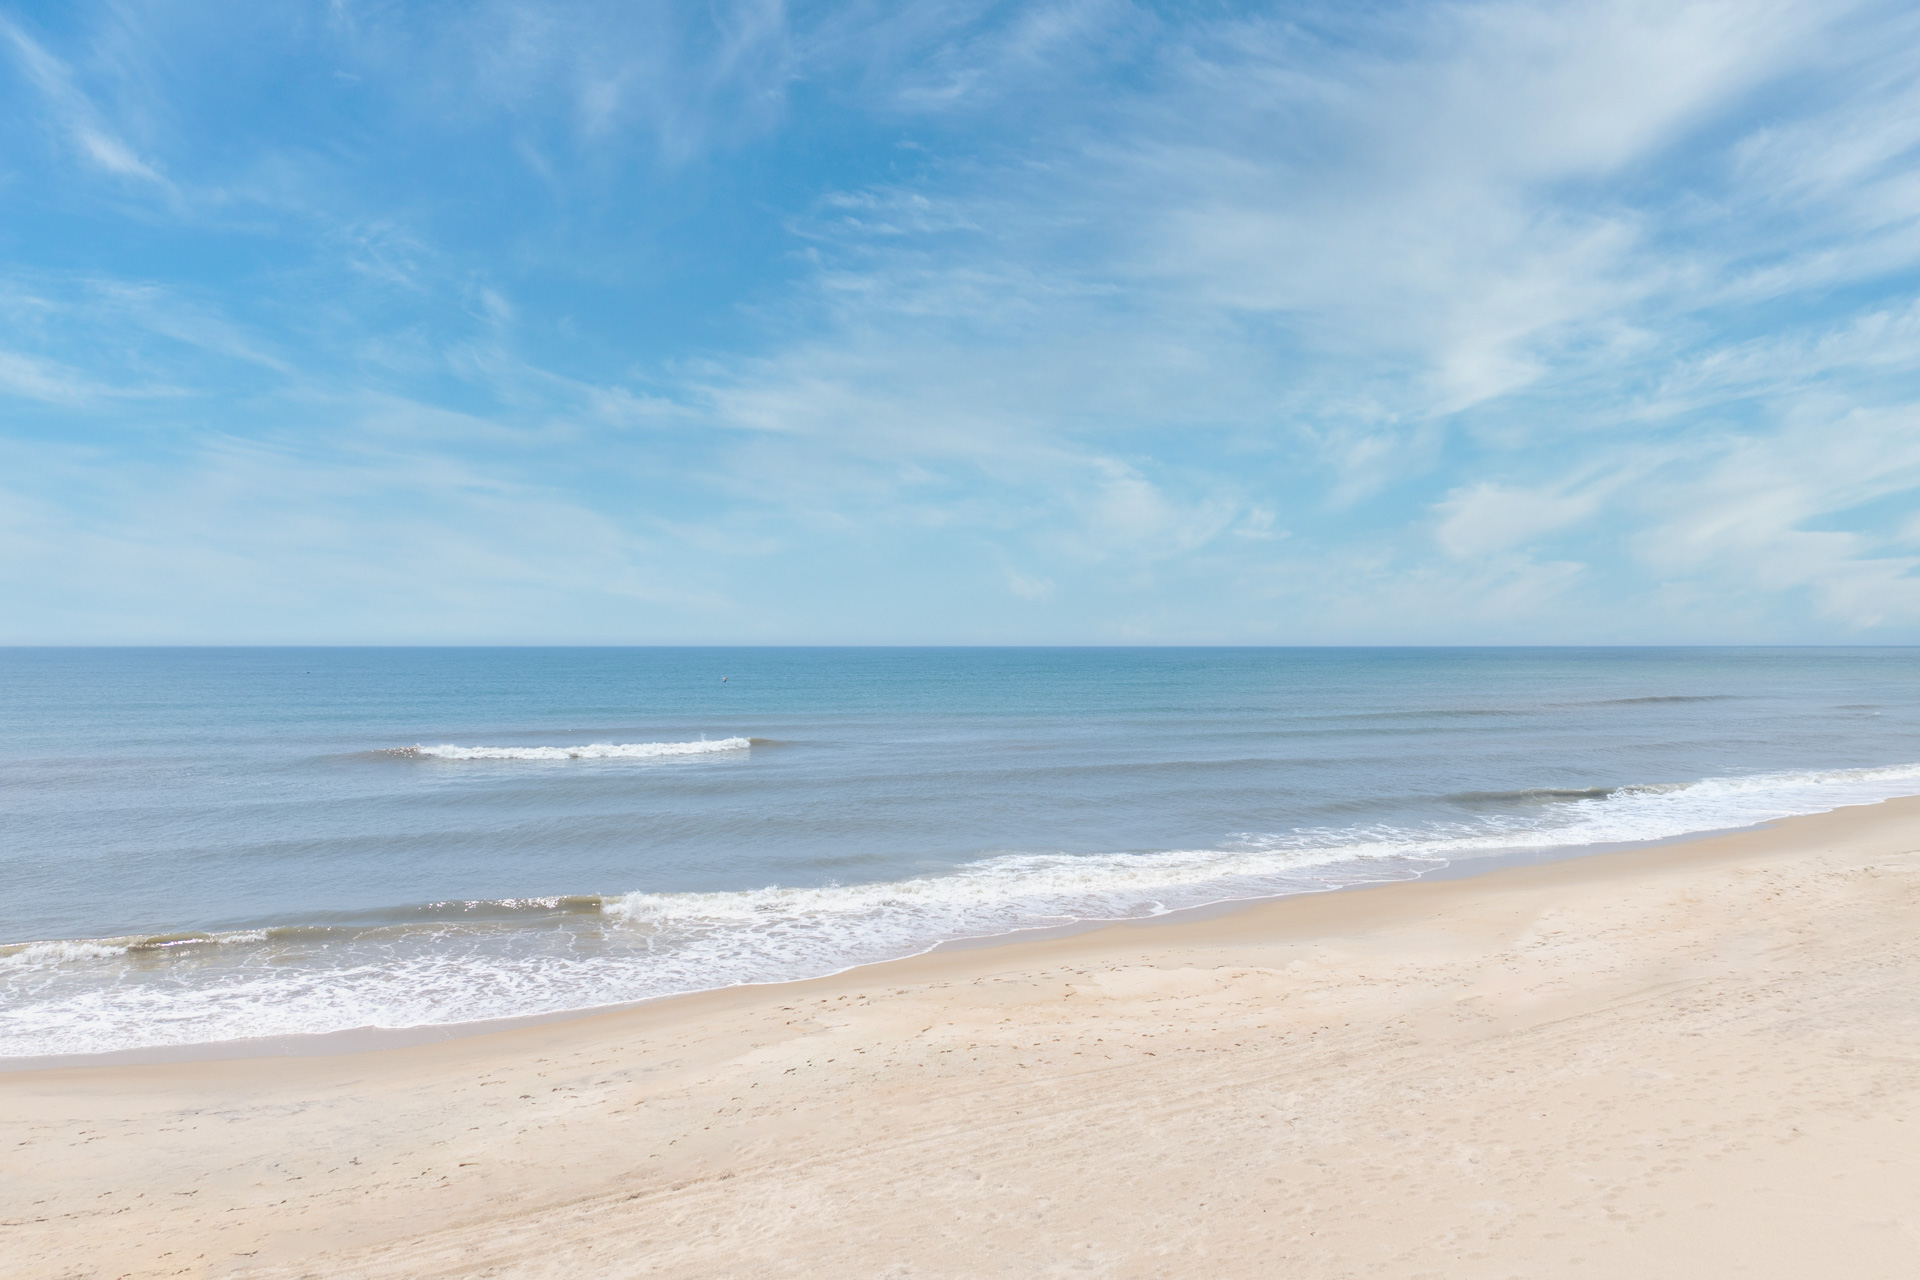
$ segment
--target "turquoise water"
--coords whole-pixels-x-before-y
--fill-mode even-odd
[[[1068,649],[0,650],[0,1056],[61,1053],[549,1012],[739,982],[801,976],[919,950],[944,939],[1416,875],[1467,858],[1671,837],[1920,790],[1920,652],[1901,649],[1526,650]]]

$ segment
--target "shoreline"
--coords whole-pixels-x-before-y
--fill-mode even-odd
[[[22,1280],[101,1274],[140,1280],[178,1274],[254,1280],[892,1275],[968,1279],[984,1274],[1288,1278],[1649,1276],[1905,1277],[1920,1243],[1920,891],[1920,797],[1903,797],[1675,844],[1262,902],[1201,919],[1120,921],[1070,935],[934,952],[791,983],[721,989],[477,1036],[350,1054],[43,1069],[0,1076],[0,1140],[31,1175],[0,1188],[0,1239]]]
[[[353,1027],[328,1031],[50,1055],[0,1056],[0,1075],[47,1070],[292,1057],[332,1057],[494,1035],[519,1029],[625,1012],[718,992],[772,988],[848,975],[929,955],[979,950],[1080,935],[1120,924],[1166,926],[1213,918],[1292,899],[1365,892],[1406,884],[1473,879],[1505,870],[1680,845],[1736,833],[1767,830],[1781,823],[1840,811],[1836,809],[1651,840],[1568,846],[1525,846],[1451,861],[1404,879],[1368,881],[1322,889],[1200,903],[1147,916],[1090,918],[993,934],[946,939],[906,955],[858,963],[826,973],[795,978],[697,989],[629,1001],[493,1018],[398,1027]]]

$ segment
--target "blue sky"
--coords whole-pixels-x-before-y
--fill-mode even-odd
[[[597,2],[0,3],[0,641],[38,643],[1407,643],[1916,642],[1920,629],[1920,10],[1877,3],[1304,4]]]

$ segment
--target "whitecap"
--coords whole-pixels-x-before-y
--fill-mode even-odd
[[[454,760],[526,760],[530,761],[648,759],[746,750],[752,745],[751,738],[729,737],[721,739],[680,742],[598,743],[580,745],[507,747],[498,746],[422,745],[390,749],[389,754],[406,757]]]

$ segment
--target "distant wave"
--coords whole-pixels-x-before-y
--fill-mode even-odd
[[[1612,795],[1619,788],[1605,787],[1563,789],[1543,788],[1502,791],[1475,791],[1456,793],[1446,798],[1459,803],[1520,803],[1599,799]]]
[[[1738,699],[1740,695],[1722,694],[1709,695],[1664,695],[1606,699],[1591,702],[1571,704],[1587,706],[1617,706],[1674,703],[1689,703],[1712,702]]]
[[[451,760],[533,760],[537,761],[627,759],[649,759],[749,749],[755,740],[745,737],[684,742],[608,743],[561,746],[498,747],[494,746],[418,745],[389,749],[385,754],[409,758],[429,758]]]

